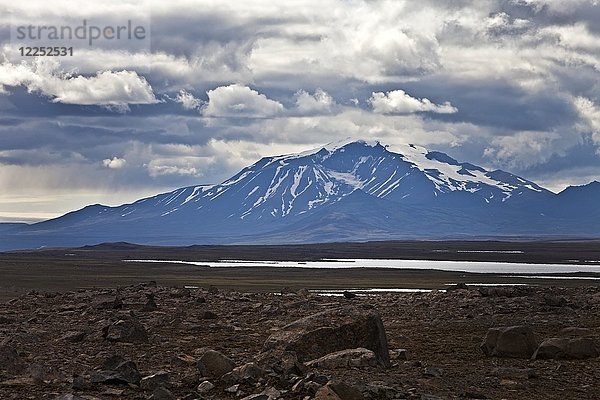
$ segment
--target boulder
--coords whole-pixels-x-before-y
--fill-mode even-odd
[[[509,327],[498,327],[489,329],[480,347],[487,356],[515,358],[531,358],[537,347],[537,340],[531,328],[524,326],[513,326]]]
[[[387,340],[383,324],[380,315],[374,308],[353,306],[348,306],[317,313],[293,322],[270,336],[265,343],[263,349],[264,353],[294,352],[300,361],[314,360],[330,353],[342,350],[358,348],[365,348],[374,352],[378,365],[389,366],[389,358]]]
[[[202,354],[197,364],[199,370],[203,376],[219,378],[224,375],[232,371],[236,364],[230,359],[219,352],[211,349],[209,349]]]
[[[120,320],[110,325],[107,330],[105,337],[106,340],[118,342],[137,343],[144,343],[148,341],[148,336],[145,328],[137,319],[132,317],[126,320]]]
[[[377,366],[377,361],[374,352],[364,348],[353,349],[343,350],[329,354],[307,363],[307,367],[314,367],[328,369],[355,367],[362,367]]]
[[[576,338],[550,338],[543,341],[534,353],[533,358],[536,359],[580,359],[595,358],[600,355],[597,343],[592,337],[578,337]]]

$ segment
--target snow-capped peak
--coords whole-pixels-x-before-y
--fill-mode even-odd
[[[375,147],[380,145],[380,142],[371,140],[356,139],[348,138],[338,141],[331,142],[325,145],[317,147],[312,149],[297,153],[293,153],[276,157],[278,159],[287,159],[300,158],[314,155],[324,150],[331,153],[343,148],[348,145],[358,143],[370,147]]]
[[[361,191],[372,197],[402,204],[423,204],[446,201],[448,195],[457,193],[462,194],[461,201],[471,201],[485,205],[502,203],[529,193],[537,194],[546,190],[531,182],[502,171],[489,171],[471,164],[458,162],[444,153],[429,151],[423,147],[409,144],[390,147],[381,145],[378,141],[351,140],[347,139],[301,153],[264,158],[218,185],[188,187],[131,204],[122,211],[121,218],[133,218],[140,214],[140,208],[153,204],[161,217],[172,217],[192,211],[212,217],[219,216],[229,219],[267,219],[303,215],[321,207],[337,203],[356,191]]]

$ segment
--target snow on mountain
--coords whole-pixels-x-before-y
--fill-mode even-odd
[[[150,207],[162,217],[178,213],[215,213],[227,218],[256,219],[304,214],[316,208],[335,203],[357,190],[361,190],[374,197],[398,202],[415,203],[431,201],[455,192],[470,194],[473,199],[490,204],[509,200],[514,196],[528,192],[536,194],[549,192],[530,181],[501,171],[491,171],[466,163],[461,163],[442,153],[428,151],[422,147],[411,145],[395,147],[393,151],[377,142],[352,141],[330,144],[314,150],[296,154],[263,158],[219,185],[187,187],[121,207],[121,217],[137,218],[136,211]]]

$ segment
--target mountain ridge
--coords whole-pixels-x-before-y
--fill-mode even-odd
[[[470,163],[460,162],[444,153],[410,144],[395,146],[393,150],[377,141],[344,141],[296,154],[264,157],[219,184],[188,186],[119,206],[91,205],[56,218],[2,233],[11,243],[8,248],[20,247],[19,238],[23,239],[23,246],[42,245],[94,244],[100,241],[129,241],[137,243],[160,243],[179,244],[233,242],[247,239],[274,243],[361,240],[381,240],[401,238],[508,237],[516,235],[577,237],[581,235],[600,237],[600,183],[594,182],[556,194],[531,181],[502,170],[488,170]]]

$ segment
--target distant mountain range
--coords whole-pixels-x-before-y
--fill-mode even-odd
[[[523,178],[501,170],[489,171],[473,164],[458,162],[446,154],[411,145],[396,147],[393,152],[379,142],[349,141],[329,145],[304,153],[263,158],[220,184],[186,187],[117,207],[92,205],[51,220],[29,225],[17,224],[0,224],[0,250],[43,247],[70,246],[122,241],[144,244],[184,245],[195,244],[267,243],[298,243],[403,239],[559,238],[600,238],[600,182],[593,182],[584,186],[570,187],[557,194]]]

